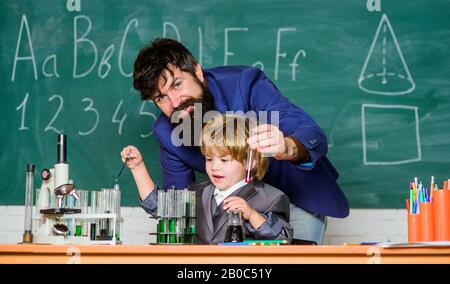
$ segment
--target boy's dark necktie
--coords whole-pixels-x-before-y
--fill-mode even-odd
[[[219,220],[220,214],[221,213],[220,206],[217,204],[216,199],[214,193],[211,200],[211,210],[213,225],[214,231],[216,230],[216,226]]]

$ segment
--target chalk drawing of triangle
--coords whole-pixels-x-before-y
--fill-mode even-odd
[[[404,95],[412,92],[415,88],[415,84],[412,78],[392,27],[387,16],[383,13],[374,38],[358,80],[358,85],[360,89],[368,93],[382,95],[393,96]]]

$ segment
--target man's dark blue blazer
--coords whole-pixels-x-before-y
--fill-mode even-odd
[[[337,183],[338,173],[326,156],[328,148],[326,136],[322,130],[306,112],[289,102],[277,89],[261,70],[254,68],[242,66],[229,66],[203,70],[205,78],[214,99],[215,110],[221,113],[229,111],[241,111],[245,113],[249,111],[279,111],[279,129],[287,136],[292,136],[298,139],[309,151],[312,163],[306,164],[295,164],[289,161],[281,161],[271,158],[267,172],[264,178],[265,182],[279,189],[289,196],[291,203],[308,211],[334,217],[346,217],[349,213],[349,206],[346,198]],[[175,146],[171,141],[171,134],[174,127],[162,113],[154,123],[153,130],[160,144],[160,159],[163,176],[163,188],[185,188],[195,180],[194,170],[205,173],[205,159],[201,154],[198,147]]]

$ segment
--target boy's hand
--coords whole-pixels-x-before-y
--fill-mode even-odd
[[[257,213],[258,212],[251,207],[249,205],[243,198],[235,196],[232,196],[227,198],[223,201],[224,205],[223,206],[224,210],[231,211],[238,211],[242,212],[242,216],[245,220],[249,221],[250,217],[255,213]]]
[[[125,146],[121,152],[121,156],[122,162],[125,162],[127,155],[129,155],[129,158],[127,163],[126,164],[130,169],[134,169],[144,163],[143,162],[142,156],[141,154],[135,146]]]

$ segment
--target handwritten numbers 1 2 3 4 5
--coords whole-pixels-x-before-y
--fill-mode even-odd
[[[95,132],[99,125],[101,116],[101,112],[96,108],[94,100],[88,97],[81,99],[81,101],[84,105],[84,109],[79,108],[83,113],[81,118],[85,118],[85,123],[83,123],[84,128],[77,131],[80,136],[87,136]],[[56,111],[52,114],[47,126],[44,128],[44,132],[49,131],[53,131],[59,134],[64,132],[64,130],[60,129],[55,126],[56,122],[63,116],[64,110],[64,99],[61,95],[53,94],[47,101],[57,105]],[[27,107],[31,102],[29,93],[26,93],[24,98],[16,108],[16,110],[19,114],[20,123],[18,129],[20,131],[26,131],[30,129],[27,123]],[[118,135],[122,135],[124,125],[128,115],[122,108],[123,100],[120,100],[116,108],[111,120],[112,123],[118,123],[118,127],[117,131]],[[143,101],[139,111],[139,115],[150,117],[154,121],[157,119],[156,115],[150,111],[145,110],[146,101]],[[141,138],[145,138],[149,137],[153,134],[152,130],[151,132],[139,134]]]

